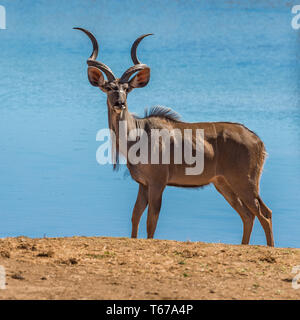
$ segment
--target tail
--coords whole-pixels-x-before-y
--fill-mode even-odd
[[[257,149],[258,147],[257,154],[257,169],[258,167],[256,181],[257,186],[257,190],[259,193],[259,187],[261,176],[262,174],[265,161],[268,156],[264,143],[259,138],[259,142],[257,144]]]

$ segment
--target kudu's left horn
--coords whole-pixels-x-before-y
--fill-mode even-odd
[[[150,68],[145,64],[141,63],[137,56],[137,48],[142,39],[150,35],[154,35],[151,33],[147,34],[145,34],[137,38],[134,42],[131,48],[131,57],[134,64],[135,65],[129,68],[129,69],[125,71],[121,78],[122,83],[123,82],[127,82],[132,75],[138,71],[145,69],[148,69],[150,73]]]
[[[102,71],[104,72],[107,77],[108,81],[114,81],[116,78],[110,68],[104,64],[98,61],[96,61],[96,59],[98,55],[99,48],[98,43],[96,39],[92,33],[82,28],[76,27],[72,28],[78,30],[79,30],[85,33],[90,39],[93,45],[93,51],[90,57],[87,61],[87,63],[90,67],[91,66],[98,68]]]
[[[135,65],[138,64],[142,64],[137,57],[137,48],[142,39],[150,35],[154,35],[151,33],[147,34],[145,34],[137,38],[134,42],[131,48],[131,56],[132,60]]]

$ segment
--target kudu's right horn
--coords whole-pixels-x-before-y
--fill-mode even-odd
[[[90,57],[87,61],[87,64],[90,66],[96,67],[97,68],[104,72],[107,77],[108,81],[114,81],[116,78],[110,68],[104,64],[98,61],[96,61],[96,59],[98,55],[99,47],[96,39],[92,33],[82,28],[76,27],[72,28],[78,30],[79,30],[85,33],[90,39],[93,45],[93,51]]]

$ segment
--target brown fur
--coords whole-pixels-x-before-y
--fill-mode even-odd
[[[194,147],[196,129],[204,129],[204,171],[198,175],[185,175],[185,169],[190,166],[186,163],[174,164],[174,156],[171,152],[170,164],[131,164],[127,159],[127,166],[133,179],[139,183],[139,190],[132,216],[132,238],[137,237],[139,221],[143,212],[148,205],[147,228],[148,238],[153,238],[160,211],[163,192],[166,186],[193,187],[200,187],[212,183],[216,188],[241,217],[243,224],[243,233],[242,244],[248,244],[253,226],[254,218],[258,218],[265,232],[267,243],[270,247],[274,245],[272,226],[272,213],[259,196],[259,183],[266,154],[264,144],[256,134],[241,124],[228,122],[206,122],[190,123],[181,121],[172,110],[156,107],[146,114],[144,118],[139,118],[133,115],[128,111],[127,100],[128,93],[134,89],[144,87],[150,80],[150,68],[139,62],[136,56],[136,48],[140,40],[148,35],[143,35],[134,43],[132,51],[135,65],[127,70],[120,79],[116,79],[109,68],[101,63],[95,61],[98,51],[98,46],[94,36],[84,29],[80,29],[88,35],[93,43],[94,50],[88,62],[88,76],[92,85],[98,87],[107,94],[108,118],[109,127],[115,132],[117,139],[114,149],[117,154],[121,153],[127,158],[126,152],[120,150],[118,142],[119,126],[119,120],[127,121],[127,132],[122,132],[123,137],[127,135],[129,130],[137,128],[145,129],[149,136],[148,143],[148,149],[151,155],[151,141],[149,133],[151,129],[178,129],[183,133],[184,129],[192,129],[194,133],[191,143]],[[134,142],[127,141],[127,150]],[[159,144],[160,152],[162,152],[164,146]],[[104,80],[103,71],[109,80]],[[136,72],[137,74],[130,79]]]
[[[256,134],[241,124],[224,122],[189,123],[180,121],[177,116],[173,119],[170,115],[170,110],[159,109],[143,118],[133,117],[126,108],[122,118],[128,122],[128,131],[136,127],[143,128],[148,132],[153,128],[157,129],[166,128],[170,130],[176,128],[181,130],[188,129],[204,129],[205,141],[205,165],[204,172],[198,176],[186,176],[184,170],[187,165],[183,163],[180,165],[172,163],[172,158],[169,165],[160,164],[158,165],[144,164],[133,165],[128,162],[127,166],[133,179],[140,184],[138,195],[132,218],[132,237],[136,237],[140,218],[147,205],[149,206],[148,211],[147,228],[148,238],[152,238],[156,227],[162,199],[162,194],[166,186],[187,187],[202,187],[208,184],[213,183],[218,191],[240,215],[244,226],[242,244],[248,244],[249,242],[255,216],[257,216],[266,233],[267,245],[274,246],[272,230],[271,210],[265,205],[259,195],[259,182],[266,154],[264,144]],[[113,121],[119,121],[116,117]],[[115,132],[117,137],[119,132]]]

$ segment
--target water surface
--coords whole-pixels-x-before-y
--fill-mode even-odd
[[[1,1],[7,12],[7,30],[0,30],[0,52],[1,66],[0,89],[0,218],[0,237],[24,235],[33,237],[86,235],[91,236],[130,236],[130,219],[138,188],[137,184],[122,171],[114,173],[110,165],[100,166],[96,161],[95,154],[100,142],[95,141],[98,129],[107,127],[106,99],[104,94],[88,83],[86,72],[86,58],[90,55],[91,45],[88,39],[78,31],[71,30],[75,26],[82,26],[94,32],[100,44],[100,59],[111,67],[116,75],[121,75],[131,64],[129,49],[134,39],[142,33],[154,32],[155,36],[144,40],[139,49],[139,58],[151,67],[151,80],[147,87],[133,91],[128,98],[129,110],[142,115],[144,108],[159,104],[168,106],[180,113],[185,121],[226,121],[241,122],[256,132],[265,143],[269,155],[265,165],[261,183],[261,196],[273,212],[274,233],[276,245],[298,247],[300,242],[300,182],[299,148],[300,144],[299,73],[299,33],[291,28],[291,7],[282,2],[277,2],[272,6],[254,1],[241,1],[239,5],[224,1],[123,1],[121,11],[119,1],[72,1],[72,7],[69,1]],[[241,243],[242,224],[238,215],[213,187],[198,190],[169,187],[165,192],[162,209],[156,233],[156,238],[212,242]],[[250,243],[265,244],[265,238],[261,227],[256,220]],[[140,224],[140,237],[146,237],[145,213]]]

